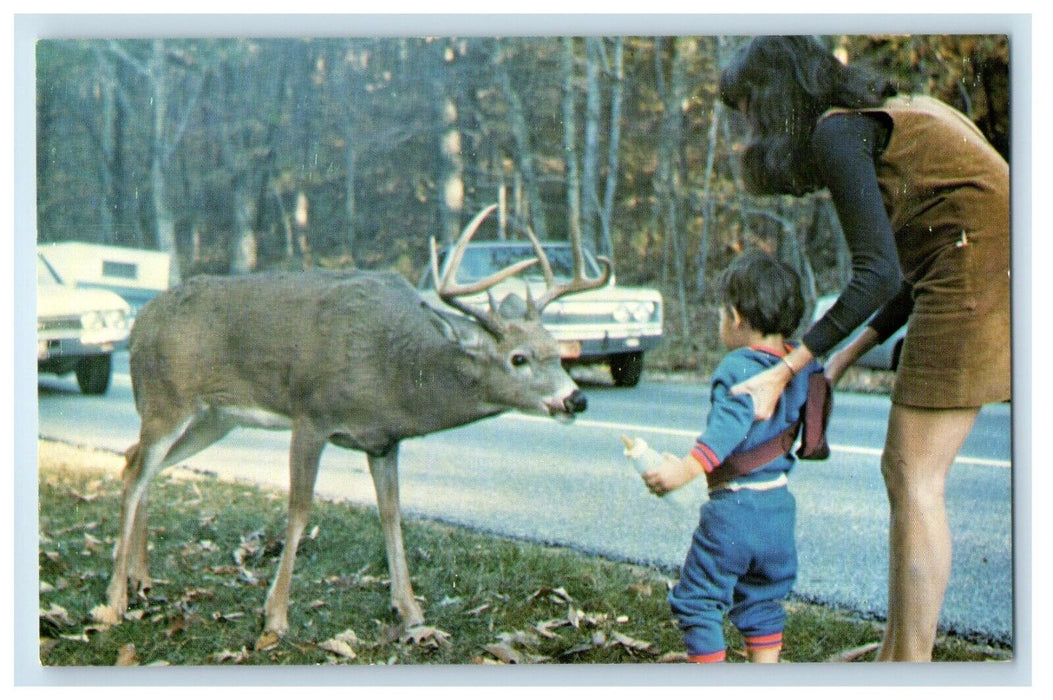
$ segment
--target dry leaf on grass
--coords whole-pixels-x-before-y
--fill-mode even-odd
[[[59,605],[52,603],[49,609],[40,611],[39,617],[42,623],[56,628],[69,627],[74,624],[67,610]]]
[[[399,639],[404,643],[411,643],[417,645],[424,646],[437,647],[449,643],[450,634],[446,632],[430,626],[422,625],[418,625],[405,631]]]
[[[333,638],[320,643],[319,648],[342,657],[349,659],[356,659],[357,655],[352,646],[347,642],[337,638]]]
[[[248,660],[250,652],[244,647],[237,651],[223,650],[214,654],[210,657],[211,661],[218,664],[228,663],[241,664]]]
[[[651,652],[652,643],[636,639],[617,632],[613,632],[611,640],[607,645],[608,647],[618,645],[622,646],[631,651]]]
[[[560,587],[554,588],[542,587],[529,596],[528,600],[534,600],[546,598],[552,602],[559,604],[569,603],[573,603],[574,599],[570,595],[564,588]]]
[[[826,659],[825,661],[834,663],[841,662],[852,662],[857,661],[863,656],[880,648],[880,642],[875,642],[844,650]]]
[[[522,654],[507,644],[491,644],[485,645],[484,649],[500,661],[507,664],[518,664],[523,663],[524,659]]]

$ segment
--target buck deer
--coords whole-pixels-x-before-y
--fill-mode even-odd
[[[327,443],[365,452],[376,493],[389,570],[392,606],[408,629],[425,620],[412,589],[401,534],[397,464],[400,441],[514,410],[567,418],[585,409],[586,399],[561,365],[558,344],[540,324],[541,310],[556,297],[604,285],[612,272],[609,260],[603,260],[604,273],[597,279],[585,278],[580,239],[575,241],[576,273],[571,281],[557,284],[542,247],[528,231],[538,257],[518,262],[474,284],[458,284],[455,277],[468,242],[494,206],[489,206],[469,222],[451,253],[440,279],[436,242],[431,239],[431,268],[441,300],[465,315],[435,311],[398,274],[357,271],[288,273],[223,278],[199,276],[151,301],[138,315],[130,339],[131,380],[141,424],[139,442],[126,452],[119,530],[106,603],[93,610],[96,619],[116,625],[128,607],[129,583],[140,592],[148,588],[146,495],[148,484],[161,470],[207,448],[238,426],[291,430],[288,520],[283,552],[264,604],[265,632],[286,632],[288,602],[298,543],[307,523],[320,456]],[[490,296],[490,309],[479,310],[459,298],[478,293],[539,262],[549,285],[539,300],[527,299],[523,318],[506,318]]]

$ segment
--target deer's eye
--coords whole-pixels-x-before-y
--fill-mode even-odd
[[[517,352],[512,355],[510,359],[512,366],[517,367],[523,366],[528,363],[528,357],[523,353],[519,353]]]

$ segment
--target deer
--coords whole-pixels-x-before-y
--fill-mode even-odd
[[[125,452],[119,522],[106,601],[91,612],[98,622],[118,625],[128,608],[130,587],[144,597],[152,585],[147,564],[147,493],[149,482],[165,468],[190,458],[240,426],[290,431],[288,513],[283,550],[264,602],[264,632],[282,636],[288,631],[288,608],[297,548],[308,521],[320,457],[328,444],[365,453],[374,487],[389,573],[391,604],[406,630],[424,625],[424,615],[412,589],[403,540],[399,500],[398,459],[400,441],[475,422],[512,410],[570,421],[587,407],[587,398],[562,366],[558,344],[541,324],[541,310],[556,298],[607,284],[613,267],[604,257],[600,277],[587,278],[579,236],[572,238],[576,270],[571,280],[557,283],[541,244],[527,229],[536,257],[519,261],[475,283],[458,284],[456,275],[469,241],[496,205],[485,207],[467,224],[448,256],[441,278],[436,239],[430,239],[430,268],[444,309],[432,308],[398,273],[360,270],[263,273],[241,276],[198,276],[153,298],[137,315],[129,342],[131,382],[140,424],[139,440]],[[528,292],[518,314],[495,303],[491,287],[537,263],[542,269],[547,286],[536,300]],[[462,298],[487,291],[489,308],[479,309]]]

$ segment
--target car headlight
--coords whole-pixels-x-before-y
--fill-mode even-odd
[[[127,316],[123,310],[117,309],[112,310],[100,311],[90,311],[81,315],[81,323],[83,331],[97,331],[108,329],[124,330],[127,326]]]
[[[650,320],[654,314],[655,308],[655,304],[652,302],[643,302],[635,305],[635,306],[632,310],[632,316],[635,321],[642,323]]]
[[[622,304],[617,307],[612,315],[615,321],[622,323],[628,323],[632,321],[639,323],[647,322],[651,320],[656,310],[656,305],[652,302],[635,302]]]
[[[124,330],[127,326],[127,316],[123,310],[116,309],[103,312],[102,314],[105,325],[110,328],[119,329]]]
[[[105,326],[105,322],[101,313],[97,311],[89,311],[81,315],[81,325],[83,330],[88,331],[95,331],[103,329]]]

